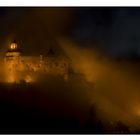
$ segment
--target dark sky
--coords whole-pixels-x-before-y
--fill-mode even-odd
[[[16,40],[20,45],[26,52],[45,52],[48,46],[56,44],[54,40],[62,36],[67,37],[75,41],[84,47],[87,47],[87,44],[90,44],[93,48],[95,43],[99,45],[95,45],[101,48],[100,49],[105,51],[113,56],[121,57],[140,56],[140,8],[133,7],[127,8],[102,7],[102,8],[98,7],[72,8],[23,8],[17,7],[19,8],[0,8],[0,44],[2,47],[7,44],[12,40]]]
[[[77,27],[75,30],[75,34],[77,38],[77,39],[86,41],[88,40],[92,41],[94,40],[101,44],[107,52],[114,56],[124,56],[122,57],[135,56],[140,55],[140,27],[139,29],[140,21],[140,8],[90,8],[88,9],[81,9],[80,16],[80,23],[79,21]]]

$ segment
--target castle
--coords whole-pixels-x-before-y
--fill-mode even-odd
[[[4,64],[5,82],[14,83],[19,83],[24,81],[24,82],[28,83],[37,81],[42,74],[44,78],[46,75],[60,76],[64,78],[64,80],[68,80],[69,67],[68,58],[65,57],[61,55],[55,56],[53,55],[53,51],[51,48],[48,52],[48,55],[46,56],[38,55],[40,56],[23,56],[20,50],[18,49],[17,44],[15,42],[11,44],[5,55]]]

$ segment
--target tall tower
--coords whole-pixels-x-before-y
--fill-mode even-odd
[[[20,59],[21,55],[20,57],[20,52],[17,47],[17,43],[13,42],[14,43],[11,43],[7,52],[6,51],[5,61],[5,65],[6,77],[6,81],[9,82],[13,83],[14,82],[18,82],[18,68],[20,63]]]

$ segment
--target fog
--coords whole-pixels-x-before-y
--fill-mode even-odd
[[[85,48],[81,49],[81,47],[79,50],[79,46],[70,40],[67,40],[63,38],[58,41],[71,59],[74,68],[76,73],[80,73],[84,75],[85,79],[89,85],[91,85],[92,88],[87,89],[85,96],[90,96],[90,101],[89,99],[90,104],[94,104],[96,107],[98,116],[104,124],[107,121],[111,122],[115,122],[120,121],[127,125],[129,125],[130,129],[137,129],[140,123],[140,90],[139,86],[140,78],[138,77],[138,73],[136,73],[136,72],[129,63],[120,63],[114,60],[113,60],[96,50]],[[137,67],[134,68],[137,69]]]
[[[65,52],[68,57],[70,58],[72,67],[74,70],[74,74],[71,74],[68,81],[66,82],[59,78],[54,80],[47,75],[46,77],[41,74],[34,74],[32,75],[41,78],[36,85],[37,91],[44,94],[46,100],[41,99],[37,107],[46,104],[48,105],[48,109],[55,112],[64,113],[68,116],[75,116],[81,119],[86,119],[89,115],[90,106],[95,105],[97,116],[107,128],[108,123],[114,123],[120,121],[129,126],[132,132],[139,128],[140,122],[140,85],[139,66],[128,62],[119,62],[107,56],[102,52],[96,49],[99,46],[92,46],[89,48],[86,46],[83,48],[71,40],[66,38],[58,39],[59,44]],[[72,28],[71,26],[76,23],[77,16],[75,17],[75,12],[73,9],[49,8],[42,9],[38,8],[36,9],[29,9],[18,15],[16,9],[13,13],[13,17],[11,20],[11,10],[7,16],[3,20],[1,28],[3,28],[2,41],[0,51],[1,56],[0,57],[3,60],[4,53],[7,49],[10,43],[16,38],[19,43],[20,49],[24,48],[24,52],[32,55],[36,52],[39,56],[39,53],[46,55],[47,47],[54,43],[56,49],[55,39],[50,38],[51,35],[56,38],[66,34],[65,32],[74,32],[71,30],[78,30]],[[130,44],[131,40],[128,36],[138,35],[137,28],[134,23],[138,24],[139,18],[132,20],[132,16],[127,16],[129,13],[124,16],[122,16],[125,11],[123,8],[121,12],[117,11],[118,18],[112,15],[113,19],[109,21],[108,26],[104,26],[106,20],[103,21],[103,28],[96,26],[95,21],[97,22],[99,18],[93,18],[92,12],[88,11],[90,16],[87,19],[87,13],[79,22],[75,28],[78,28],[79,36],[86,36],[90,30],[93,34],[96,28],[97,36],[100,30],[99,37],[103,37],[106,41],[106,37],[111,44],[111,48],[107,42],[105,50],[113,50],[113,55],[117,54],[121,54],[121,52],[133,52],[133,50],[139,53],[136,45],[133,44],[137,42],[135,39]],[[0,79],[3,79],[5,71],[1,66],[0,73]],[[33,98],[27,98],[31,104]],[[94,38],[92,33],[91,35],[91,41]],[[25,103],[21,97],[20,101]],[[82,11],[81,11],[82,18],[84,15]],[[98,12],[97,16],[102,17]],[[122,43],[126,41],[128,45]],[[35,98],[36,94],[31,95]],[[85,37],[83,40],[88,41]],[[111,31],[111,35],[107,35],[110,33]],[[128,24],[128,26],[124,25]]]
[[[63,77],[53,77],[53,78],[46,74],[38,73],[32,74],[33,78],[35,76],[39,78],[31,84],[33,85],[31,92],[29,95],[22,85],[20,90],[16,87],[21,93],[20,94],[15,90],[15,95],[11,94],[9,98],[18,98],[18,100],[13,100],[18,104],[16,105],[27,106],[28,110],[31,106],[42,109],[46,110],[50,113],[56,115],[60,114],[66,117],[73,117],[85,123],[88,119],[92,106],[95,106],[97,118],[101,121],[105,129],[110,125],[115,124],[120,121],[125,125],[129,126],[130,132],[135,132],[136,130],[140,130],[139,126],[140,122],[140,89],[139,85],[140,81],[139,70],[139,66],[125,61],[120,62],[111,58],[103,53],[96,49],[92,49],[87,47],[82,48],[71,40],[64,38],[58,39],[58,43],[62,49],[66,54],[67,57],[69,57],[71,66],[73,70],[73,73],[70,73],[67,81],[64,81]],[[1,67],[1,78],[3,76]],[[23,99],[22,94],[26,94]],[[98,48],[94,46],[93,48]],[[14,88],[13,86],[13,92]]]

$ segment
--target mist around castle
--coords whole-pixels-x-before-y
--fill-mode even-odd
[[[0,98],[0,134],[140,134],[140,73],[139,75],[140,67],[140,37],[139,33],[140,9],[128,7],[129,8],[99,7],[71,7],[67,8],[57,7],[28,7],[20,8],[8,7],[0,8]]]

